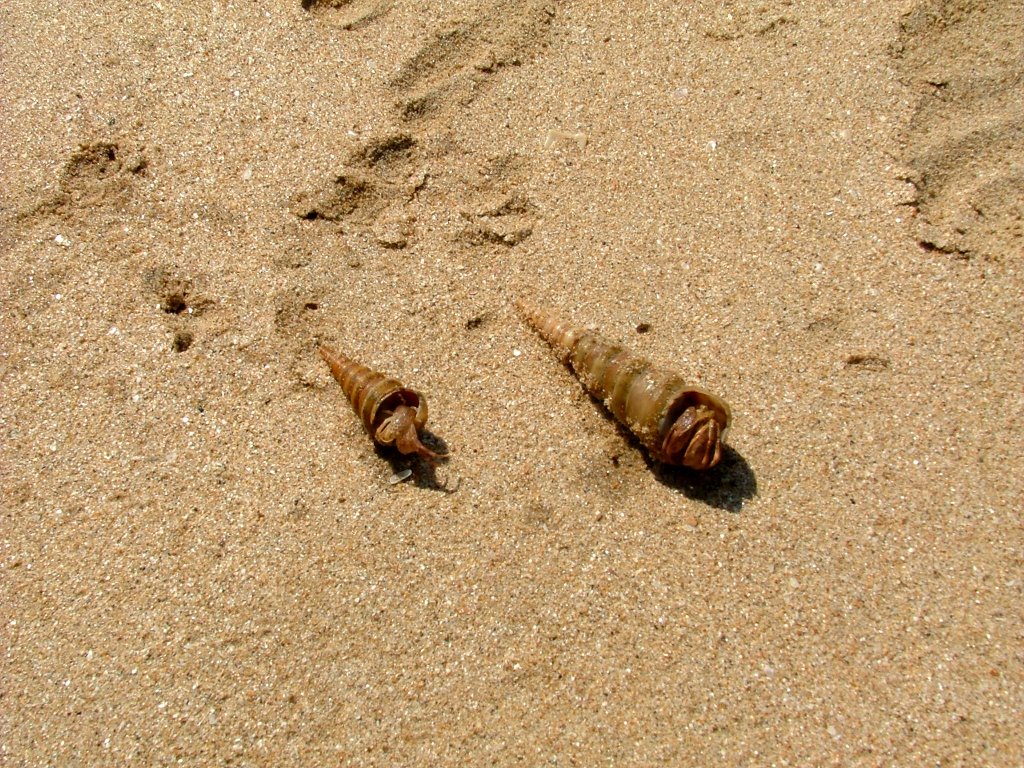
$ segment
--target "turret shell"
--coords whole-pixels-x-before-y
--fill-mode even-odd
[[[561,360],[572,368],[588,393],[602,402],[615,417],[629,429],[658,461],[703,469],[713,466],[720,460],[721,442],[731,422],[731,411],[726,402],[703,388],[687,384],[679,374],[656,366],[623,346],[613,343],[596,332],[561,321],[552,311],[519,300],[517,306],[530,324],[549,343]]]
[[[368,434],[381,446],[395,445],[404,453],[414,452],[429,458],[437,456],[416,440],[408,443],[397,439],[391,426],[397,412],[410,418],[416,434],[423,429],[429,416],[425,398],[414,390],[406,387],[399,381],[378,372],[322,344],[317,351],[328,365],[335,380],[339,383]]]

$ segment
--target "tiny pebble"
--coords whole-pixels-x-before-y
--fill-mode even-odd
[[[69,247],[71,244],[71,240],[62,234],[55,235],[54,241],[57,245],[65,247]]]

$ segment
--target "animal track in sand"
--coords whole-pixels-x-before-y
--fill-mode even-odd
[[[733,0],[727,0],[717,5],[716,9],[702,22],[702,28],[705,35],[713,40],[724,41],[732,41],[747,37],[763,37],[779,31],[783,27],[797,23],[797,16],[791,0],[777,0],[755,4]]]
[[[922,93],[905,138],[904,160],[908,168],[907,178],[916,188],[917,238],[923,248],[964,258],[981,257],[998,261],[1009,254],[1021,254],[1024,244],[1024,131],[1021,84],[1024,80],[1024,60],[1018,39],[1023,4],[1015,2],[970,6],[951,0],[928,0],[904,15],[892,52],[899,64],[903,78]]]
[[[189,349],[195,341],[195,319],[215,303],[196,289],[196,281],[176,268],[168,266],[150,269],[143,274],[142,279],[144,292],[154,296],[159,300],[159,309],[166,315],[170,316],[168,324],[171,335],[171,349],[176,352],[183,352]]]
[[[347,225],[346,229],[371,230],[378,246],[396,251],[407,247],[416,237],[415,217],[404,210],[431,183],[430,163],[444,164],[447,156],[458,151],[449,123],[441,119],[472,103],[481,88],[493,81],[501,69],[520,63],[528,50],[545,42],[554,14],[554,6],[539,0],[499,0],[481,4],[480,10],[466,20],[450,22],[434,34],[402,64],[387,86],[397,98],[395,108],[399,121],[416,124],[417,134],[401,131],[383,134],[351,152],[340,168],[317,185],[291,196],[290,211],[301,219]],[[471,246],[516,246],[532,233],[537,209],[520,189],[525,174],[508,172],[523,163],[507,163],[508,157],[490,157],[481,164],[483,180],[463,178],[449,191],[465,224],[454,236],[456,241]],[[308,0],[303,6],[316,14],[356,5],[338,0]]]
[[[401,68],[390,84],[399,98],[397,108],[405,120],[419,120],[468,105],[491,76],[503,67],[519,64],[527,51],[544,40],[554,15],[554,6],[541,0],[500,0],[489,5],[477,16],[435,34]]]
[[[356,30],[366,26],[377,19],[389,10],[390,3],[383,0],[302,0],[302,8],[319,20],[329,24],[335,25],[347,30]]]
[[[341,170],[314,188],[294,195],[291,202],[291,212],[303,220],[341,223],[373,230],[377,244],[386,249],[404,249],[415,236],[414,217],[403,215],[401,208],[412,201],[427,184],[429,174],[417,141],[410,134],[398,133],[383,136],[352,152]],[[460,216],[466,223],[455,236],[458,241],[471,246],[498,245],[508,247],[516,246],[531,235],[536,218],[536,207],[520,188],[524,180],[523,164],[515,157],[504,155],[488,159],[480,171],[479,178],[465,179],[459,190],[468,197],[469,204],[460,206]]]
[[[65,218],[72,218],[77,214],[82,215],[102,207],[120,209],[127,205],[131,199],[137,179],[146,173],[148,163],[142,150],[123,146],[115,141],[100,140],[80,145],[70,156],[63,168],[59,180],[58,191],[40,201],[30,210],[20,216],[24,219],[39,216],[59,215]]]
[[[292,213],[306,220],[346,221],[365,224],[377,219],[383,211],[398,201],[411,199],[424,181],[412,171],[417,162],[417,143],[411,135],[400,133],[383,136],[352,152],[342,170],[330,178],[317,189],[301,192],[293,197],[291,207]]]
[[[512,192],[501,196],[496,200],[478,206],[473,210],[460,212],[467,223],[459,235],[459,239],[471,245],[480,245],[492,243],[510,247],[518,244],[527,238],[532,232],[536,206],[520,192]]]

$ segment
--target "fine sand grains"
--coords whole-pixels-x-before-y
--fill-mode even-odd
[[[1021,251],[1021,3],[742,0],[650,3],[362,0],[60,3],[14,0],[1,3],[0,206],[0,765],[95,765],[1019,765],[1024,763],[1021,574],[1024,429]],[[515,313],[513,299],[523,297],[602,333],[729,401],[733,417],[721,463],[701,474],[662,466],[593,402]],[[429,445],[451,455],[437,464],[376,448],[317,354],[322,343],[414,387],[430,402]]]

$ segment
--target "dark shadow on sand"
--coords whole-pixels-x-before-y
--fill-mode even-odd
[[[722,457],[718,465],[711,469],[700,471],[666,465],[655,461],[644,452],[645,459],[655,478],[662,484],[696,501],[733,513],[740,513],[744,503],[757,494],[757,481],[752,469],[743,456],[729,446],[724,444]]]
[[[442,492],[447,494],[454,493],[458,487],[458,482],[453,486],[439,480],[436,471],[438,465],[447,462],[451,456],[444,440],[428,430],[424,430],[420,432],[420,439],[427,447],[441,455],[436,460],[429,460],[414,456],[403,455],[392,448],[384,448],[374,443],[375,452],[378,456],[388,462],[392,469],[393,473],[397,474],[406,469],[413,470],[409,481],[418,488]]]

